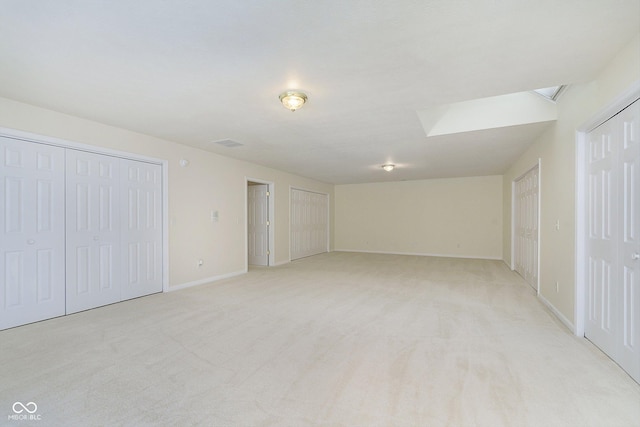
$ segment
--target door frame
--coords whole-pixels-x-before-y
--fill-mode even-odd
[[[268,220],[270,223],[268,229],[268,266],[275,266],[275,199],[275,186],[274,182],[245,176],[244,195],[244,200],[245,204],[244,211],[244,224],[245,230],[244,234],[245,256],[245,271],[248,271],[249,267],[248,240],[248,187],[250,182],[267,185],[267,191],[269,192],[268,207]]]
[[[162,185],[162,252],[162,282],[163,292],[169,291],[169,258],[168,241],[169,232],[168,173],[168,161],[162,159],[115,150],[99,146],[91,145],[43,135],[8,128],[0,127],[0,136],[21,140],[28,142],[54,146],[120,158],[145,162],[161,166]]]
[[[586,166],[588,133],[614,116],[640,98],[640,80],[637,80],[604,107],[579,126],[576,130],[575,199],[575,220],[576,224],[575,235],[575,287],[574,332],[576,336],[585,337],[585,322],[587,314],[586,297],[588,284],[586,271],[588,264],[585,258],[586,254],[587,234],[587,214],[586,197],[588,172]]]
[[[541,207],[542,203],[541,196],[542,172],[542,159],[538,158],[535,164],[529,168],[523,173],[512,180],[511,187],[512,200],[511,207],[511,263],[510,267],[512,271],[515,271],[515,257],[516,235],[516,182],[523,178],[523,177],[536,168],[538,169],[538,195],[537,218],[537,249],[536,282],[535,286],[536,294],[540,295],[540,266],[541,262],[540,258],[541,250]]]

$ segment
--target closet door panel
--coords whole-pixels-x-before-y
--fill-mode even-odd
[[[161,166],[144,162],[122,159],[121,164],[121,241],[122,245],[121,256],[122,273],[121,278],[123,300],[129,299],[162,291],[162,190]]]
[[[0,329],[12,327],[65,314],[64,224],[64,149],[0,136]]]
[[[291,203],[290,230],[290,248],[291,260],[297,259],[326,252],[328,251],[328,195],[295,189],[291,189],[290,196]]]
[[[585,325],[585,336],[600,348],[632,376],[636,381],[640,381],[640,329],[638,320],[640,316],[640,238],[638,232],[640,225],[640,187],[638,179],[640,166],[640,100],[635,102],[589,133],[587,166],[589,174],[587,178],[587,239],[586,251],[588,262],[586,271],[587,283],[587,309]]]
[[[66,186],[67,190],[66,205],[67,209],[66,222],[67,233],[66,256],[67,279],[66,288],[67,313],[72,313],[120,301],[121,293],[119,276],[120,270],[120,254],[119,169],[119,158],[73,150],[67,150]]]
[[[618,219],[620,226],[620,247],[619,251],[621,260],[620,273],[621,281],[618,310],[620,318],[619,359],[615,360],[636,380],[640,382],[640,101],[636,101],[615,118],[619,122],[620,142],[620,186],[621,200]]]

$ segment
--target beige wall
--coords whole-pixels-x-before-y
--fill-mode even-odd
[[[283,263],[289,261],[289,192],[290,186],[328,193],[333,206],[333,185],[322,183],[253,164],[236,160],[191,147],[82,119],[6,99],[0,97],[0,127],[9,128],[96,146],[163,159],[169,161],[169,253],[170,287],[245,271],[245,177],[274,182],[275,192],[275,263]],[[211,222],[209,213],[213,210],[219,211],[219,223]],[[187,168],[180,167],[178,161],[184,158],[191,162]],[[205,264],[198,269],[196,261],[201,257]]]
[[[334,186],[133,132],[0,98],[0,126],[102,147],[169,160],[170,271],[170,282],[172,286],[243,271],[245,267],[245,177],[275,182],[276,203],[275,234],[276,264],[289,260],[289,186],[329,193],[332,210],[332,247],[347,250],[412,253],[505,259],[510,264],[511,244],[511,182],[541,160],[541,295],[571,322],[574,318],[575,264],[575,129],[596,113],[640,76],[640,33],[619,54],[612,53],[612,60],[594,82],[571,85],[558,102],[558,119],[502,177],[483,177],[336,186],[334,200]],[[219,210],[220,219],[217,224],[209,220],[210,210]],[[188,168],[180,168],[177,163],[182,157],[191,161]],[[204,267],[196,268],[197,258],[205,259]],[[560,220],[560,231],[552,226]],[[561,285],[556,293],[555,281]]]
[[[382,183],[339,185],[335,186],[335,249],[340,250],[383,252],[502,259],[502,178],[498,176],[444,179]]]
[[[511,264],[511,212],[512,202],[511,187],[513,181],[541,160],[540,277],[540,293],[569,323],[575,325],[575,205],[575,173],[576,129],[602,109],[640,77],[640,33],[619,53],[612,52],[612,60],[603,70],[594,82],[571,85],[558,101],[558,119],[504,175],[503,196],[504,217],[503,242],[503,251],[506,263]],[[556,220],[560,222],[560,230],[555,229]],[[556,292],[556,280],[559,286]]]

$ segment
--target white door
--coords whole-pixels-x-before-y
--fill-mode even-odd
[[[132,160],[120,159],[120,222],[121,264],[122,270],[121,279],[121,299],[125,300],[162,291],[162,247],[161,166]]]
[[[67,313],[72,313],[120,301],[121,297],[120,242],[120,233],[119,158],[73,150],[67,150],[66,191],[67,228],[66,255],[67,276],[66,291]]]
[[[599,347],[636,379],[640,382],[640,259],[640,240],[639,236],[640,218],[640,180],[639,176],[640,162],[640,101],[635,103],[589,133],[588,137],[587,172],[587,244],[585,249],[587,260],[587,309],[584,335]]]
[[[0,137],[0,330],[65,314],[64,227],[64,149],[56,147]]]
[[[516,271],[537,291],[538,289],[538,211],[539,189],[539,167],[536,166],[520,178],[515,183],[515,241],[514,262]]]
[[[620,227],[621,243],[620,241],[621,275],[620,279],[622,286],[620,292],[622,303],[617,306],[621,317],[621,337],[619,345],[620,350],[618,363],[640,383],[640,101],[636,101],[633,105],[624,110],[617,116],[620,123],[621,139],[622,143],[620,149],[621,167],[620,176],[622,183],[620,187],[621,202],[619,208],[618,223]]]
[[[616,242],[614,237],[617,233],[617,222],[610,217],[617,204],[617,172],[615,151],[617,147],[614,140],[614,122],[610,120],[588,134],[588,167],[587,204],[588,208],[587,221],[588,226],[587,261],[588,268],[587,315],[585,326],[585,335],[608,354],[613,356],[616,352],[615,300],[616,296],[615,287],[617,271],[615,267],[616,257]]]
[[[255,184],[251,183],[248,188],[248,263],[252,265],[257,265],[268,266],[269,249],[268,232],[269,223],[268,214],[269,209],[268,207],[269,193],[267,184]]]
[[[326,252],[328,251],[328,195],[295,189],[291,189],[290,240],[291,260]]]

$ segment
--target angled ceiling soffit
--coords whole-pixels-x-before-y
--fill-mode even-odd
[[[552,121],[557,120],[557,105],[531,92],[520,92],[511,94],[447,104],[426,110],[418,110],[417,113],[427,137],[452,134],[520,125]]]

